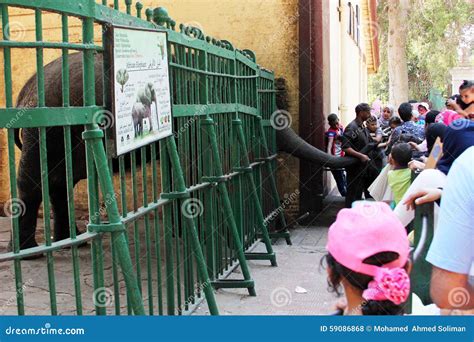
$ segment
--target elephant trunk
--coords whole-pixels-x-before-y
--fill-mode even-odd
[[[276,135],[278,150],[291,154],[292,156],[331,168],[344,168],[355,164],[359,162],[358,158],[350,157],[336,157],[320,150],[311,145],[299,136],[295,131],[288,127],[281,130],[276,130]]]

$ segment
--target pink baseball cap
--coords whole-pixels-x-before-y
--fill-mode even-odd
[[[387,204],[383,202],[365,201],[359,201],[354,203],[353,208],[340,210],[335,221],[329,228],[327,249],[336,261],[352,271],[368,275],[375,276],[381,267],[364,263],[363,260],[376,254],[383,252],[394,252],[399,255],[398,259],[382,266],[386,268],[404,267],[408,259],[409,253],[409,243],[405,228]]]
[[[389,300],[398,305],[406,301],[410,292],[410,279],[404,267],[409,257],[409,243],[405,228],[386,203],[369,201],[358,201],[353,204],[353,208],[340,210],[335,221],[329,229],[327,249],[337,262],[355,272],[373,276],[373,280],[369,282],[368,288],[363,291],[362,297],[367,300],[375,300],[380,301]],[[364,263],[365,259],[381,252],[394,252],[400,255],[397,259],[381,266],[377,266]]]

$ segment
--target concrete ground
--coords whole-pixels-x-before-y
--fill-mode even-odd
[[[323,315],[332,314],[338,297],[328,291],[326,272],[324,268],[320,266],[320,262],[325,253],[328,227],[334,220],[338,210],[344,206],[344,201],[342,197],[329,196],[325,201],[325,207],[320,216],[312,220],[311,225],[306,227],[301,227],[291,230],[291,237],[293,245],[288,246],[282,238],[273,245],[277,256],[278,267],[271,267],[267,261],[249,261],[251,274],[256,284],[257,297],[250,297],[246,289],[219,289],[216,294],[217,301],[221,315]],[[201,315],[208,314],[208,309],[205,303],[194,314]],[[239,268],[228,279],[242,277]],[[264,251],[262,243],[255,251]],[[317,221],[320,225],[314,225]]]
[[[250,297],[246,289],[219,289],[216,293],[216,298],[221,315],[313,315],[328,314],[332,312],[336,297],[327,291],[326,272],[320,265],[320,261],[325,252],[325,246],[327,238],[327,229],[323,227],[300,227],[292,231],[292,246],[287,246],[284,240],[280,240],[273,246],[277,256],[278,267],[271,267],[267,261],[249,261],[250,271],[256,285],[257,297]],[[198,315],[205,315],[209,312],[205,303],[194,313]],[[242,275],[238,268],[228,279],[238,279]],[[261,245],[256,251],[264,251]]]
[[[276,241],[274,247],[277,257],[278,267],[271,267],[268,261],[249,261],[250,271],[256,285],[257,297],[250,297],[246,289],[221,289],[216,292],[217,301],[221,315],[309,315],[328,314],[332,312],[337,298],[327,291],[326,272],[320,265],[320,261],[325,252],[327,237],[327,228],[333,221],[337,212],[343,205],[342,197],[327,197],[325,207],[321,215],[310,222],[308,226],[291,229],[292,246],[288,246],[283,239]],[[26,315],[49,315],[49,296],[46,266],[46,260],[42,259],[22,263]],[[54,265],[56,278],[57,297],[59,313],[68,315],[75,314],[75,305],[70,250],[62,250],[55,253]],[[16,302],[13,266],[12,262],[0,263],[0,315],[16,314]],[[94,307],[92,301],[93,285],[90,252],[89,248],[79,248],[81,271],[81,295],[84,307],[84,315],[94,314]],[[5,253],[9,238],[10,224],[8,218],[0,218],[0,253]],[[112,280],[110,276],[110,253],[109,243],[104,243],[104,250],[106,270],[105,286],[112,288]],[[126,314],[126,306],[124,283],[120,280],[122,313]],[[195,315],[205,315],[210,314],[204,301],[196,310]],[[228,277],[237,279],[242,277],[239,267]],[[254,251],[264,251],[264,245],[260,243]],[[113,314],[112,302],[107,308],[107,314]],[[146,289],[146,279],[141,283]],[[152,279],[155,286],[156,280]]]

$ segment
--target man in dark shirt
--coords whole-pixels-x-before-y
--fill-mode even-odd
[[[349,123],[346,128],[342,137],[343,142],[342,147],[346,155],[352,156],[357,158],[362,162],[346,168],[347,174],[347,192],[345,200],[345,204],[347,208],[350,208],[353,202],[361,199],[363,194],[365,181],[364,177],[369,157],[360,151],[366,150],[371,140],[369,133],[364,126],[364,122],[371,116],[371,107],[365,103],[361,103],[355,107],[356,119]]]

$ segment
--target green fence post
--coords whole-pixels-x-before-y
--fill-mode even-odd
[[[212,157],[213,171],[214,175],[210,177],[204,177],[204,180],[214,181],[218,181],[218,190],[220,197],[223,202],[223,207],[222,209],[233,238],[233,240],[244,278],[244,280],[225,280],[213,281],[213,286],[216,288],[236,288],[240,287],[247,288],[250,296],[256,296],[254,281],[252,280],[245,256],[235,220],[231,204],[226,186],[224,182],[225,178],[223,174],[221,159],[219,155],[214,121],[209,116],[201,122],[204,125],[207,136],[210,141]]]
[[[292,245],[290,234],[286,226],[287,226],[286,221],[283,210],[279,210],[281,205],[280,203],[278,190],[276,185],[274,169],[272,163],[274,156],[270,156],[268,152],[268,146],[267,144],[261,117],[257,117],[257,124],[259,132],[260,140],[263,146],[263,157],[262,159],[265,164],[267,171],[269,175],[272,192],[272,197],[275,208],[278,212],[279,218],[284,230],[276,232],[269,233],[270,237],[275,238],[285,238],[287,245]]]
[[[202,288],[205,293],[209,309],[212,315],[218,315],[219,313],[217,305],[208,272],[198,235],[193,219],[186,215],[181,215],[181,216],[185,222],[185,229],[189,230],[188,233],[190,234],[193,252],[196,258],[198,272],[203,282]],[[186,188],[184,179],[174,138],[174,135],[164,140],[173,171],[173,175],[175,176],[174,183],[175,184],[174,193],[167,194],[162,194],[162,198],[172,198],[174,199],[185,198],[189,196]]]
[[[86,129],[83,134],[83,138],[87,146],[89,146],[92,152],[101,190],[107,204],[106,208],[110,224],[123,227],[123,230],[112,232],[112,241],[115,246],[122,271],[129,295],[133,311],[137,315],[144,315],[145,313],[142,299],[138,287],[138,282],[132,271],[133,269],[132,263],[124,232],[125,228],[121,220],[113,185],[108,166],[106,153],[102,141],[103,133],[96,124],[86,125]],[[94,54],[92,50],[86,50],[84,53],[84,63],[83,67],[84,83],[84,106],[95,106],[95,86],[94,63]],[[84,18],[83,28],[84,44],[92,44],[94,35],[93,18]]]
[[[260,202],[255,185],[254,179],[252,174],[252,170],[247,153],[247,148],[241,119],[240,121],[237,114],[236,117],[233,121],[233,125],[236,131],[239,144],[241,148],[241,158],[244,164],[236,171],[243,172],[246,174],[253,202],[255,206],[257,215],[258,227],[262,235],[263,241],[266,247],[267,253],[245,253],[247,260],[270,260],[272,266],[277,266],[276,256],[273,250],[267,228],[265,222]]]

